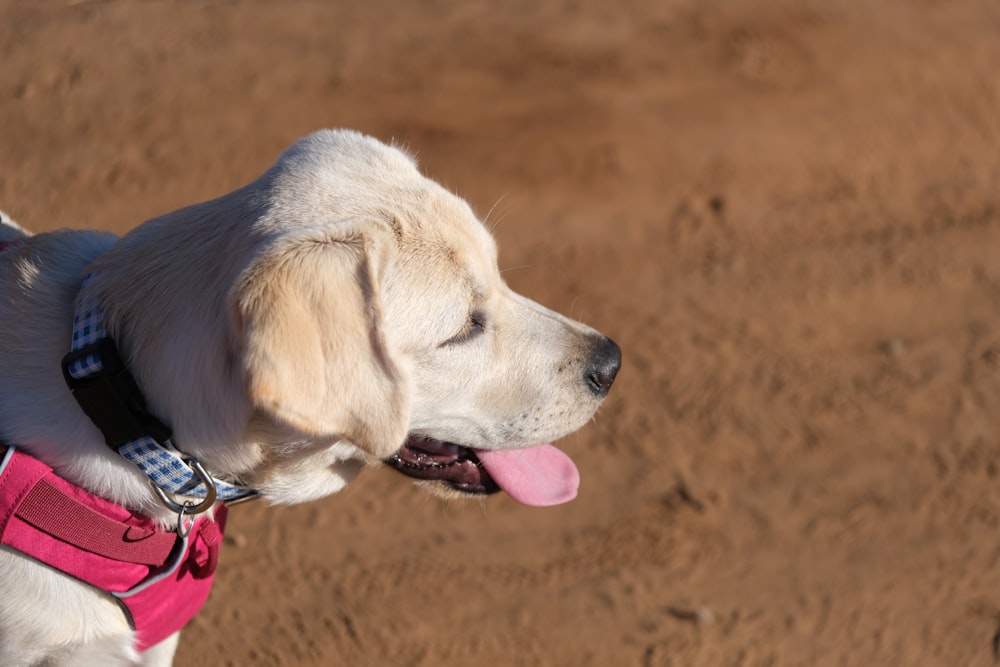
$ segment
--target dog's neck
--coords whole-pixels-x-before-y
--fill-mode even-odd
[[[208,226],[172,225],[169,217],[145,223],[122,239],[103,232],[63,231],[26,238],[20,248],[3,254],[18,256],[0,262],[0,374],[0,442],[18,445],[52,467],[61,477],[108,500],[172,525],[178,516],[161,505],[144,474],[106,445],[104,435],[80,408],[68,389],[61,371],[61,359],[70,350],[73,313],[85,272],[95,271],[95,280],[85,288],[104,309],[105,325],[147,399],[150,412],[169,424],[180,449],[199,460],[217,478],[246,480],[271,502],[296,504],[342,490],[364,468],[364,453],[335,435],[321,436],[304,433],[259,413],[247,395],[240,353],[240,333],[228,294],[252,253],[253,239]]]
[[[0,337],[6,342],[0,346],[0,367],[5,377],[0,386],[0,443],[17,445],[51,466],[61,477],[108,500],[171,525],[177,523],[176,513],[163,506],[150,486],[149,479],[136,466],[106,445],[104,436],[67,391],[59,361],[70,350],[74,303],[87,296],[91,287],[81,287],[80,277],[85,269],[119,241],[112,234],[64,231],[23,238],[17,249],[9,251],[0,268]]]
[[[134,464],[148,477],[158,498],[171,509],[185,508],[191,513],[196,506],[206,510],[217,498],[224,501],[242,500],[255,495],[255,491],[240,485],[213,478],[196,459],[182,454],[173,444],[169,427],[149,413],[143,393],[120,356],[114,341],[105,330],[102,309],[98,301],[86,288],[94,274],[88,274],[83,280],[75,308],[73,323],[72,348],[63,361],[64,376],[80,407],[102,432],[109,447]]]
[[[5,298],[0,301],[0,336],[6,343],[0,347],[0,366],[5,376],[0,385],[0,440],[24,449],[49,465],[63,478],[113,502],[156,518],[168,526],[177,516],[158,504],[145,476],[134,466],[107,447],[100,431],[80,409],[65,385],[60,368],[60,359],[70,349],[73,309],[84,268],[116,242],[115,236],[106,233],[62,231],[23,239],[15,255],[0,265],[0,288]]]

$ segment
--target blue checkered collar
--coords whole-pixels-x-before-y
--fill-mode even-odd
[[[181,452],[174,446],[169,429],[146,411],[144,398],[130,373],[121,359],[103,324],[102,309],[86,288],[94,274],[88,274],[83,281],[74,312],[71,352],[63,360],[64,377],[81,407],[102,431],[109,446],[138,467],[150,480],[160,500],[169,508],[179,512],[181,516],[207,510],[215,499],[232,502],[255,496],[257,491],[212,477],[197,460]],[[201,499],[199,504],[176,500],[176,496]]]

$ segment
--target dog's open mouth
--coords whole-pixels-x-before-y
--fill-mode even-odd
[[[579,473],[571,459],[559,449],[547,444],[524,449],[504,450],[479,450],[412,434],[397,452],[384,460],[386,464],[407,475],[421,480],[440,481],[461,492],[476,495],[490,494],[502,490],[516,500],[529,505],[543,506],[563,503],[575,498],[579,484]]]
[[[418,479],[444,481],[457,490],[473,494],[489,494],[497,492],[500,488],[485,469],[472,449],[424,437],[410,436],[400,450],[385,460],[387,464],[405,474]]]

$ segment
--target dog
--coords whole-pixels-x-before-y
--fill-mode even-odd
[[[272,504],[302,503],[340,491],[365,468],[384,464],[414,479],[427,491],[447,498],[478,497],[501,490],[528,505],[553,505],[575,497],[580,476],[570,458],[548,443],[585,425],[605,398],[621,365],[620,348],[603,334],[515,294],[501,278],[494,239],[465,202],[422,174],[408,152],[350,130],[322,130],[297,141],[257,180],[229,194],[149,220],[120,238],[104,232],[67,230],[31,235],[6,216],[0,220],[0,464],[0,487],[22,484],[0,509],[7,530],[0,551],[0,665],[171,665],[181,627],[208,595],[227,501],[255,495]],[[167,459],[187,480],[173,488],[147,466],[146,455]],[[188,585],[180,611],[161,612],[157,586]],[[130,574],[106,586],[86,578],[117,577],[106,564],[119,558]],[[89,559],[98,561],[98,575],[81,574],[72,568]],[[95,545],[90,516],[109,532]],[[139,459],[125,455],[138,441]],[[94,376],[79,370],[96,361]]]

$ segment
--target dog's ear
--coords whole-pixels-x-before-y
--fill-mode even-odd
[[[409,385],[384,336],[379,281],[391,248],[391,234],[373,224],[344,222],[277,241],[244,272],[236,287],[235,304],[242,341],[242,363],[247,392],[254,408],[311,436],[340,436],[373,455],[383,457],[395,452],[405,439],[409,417]]]

